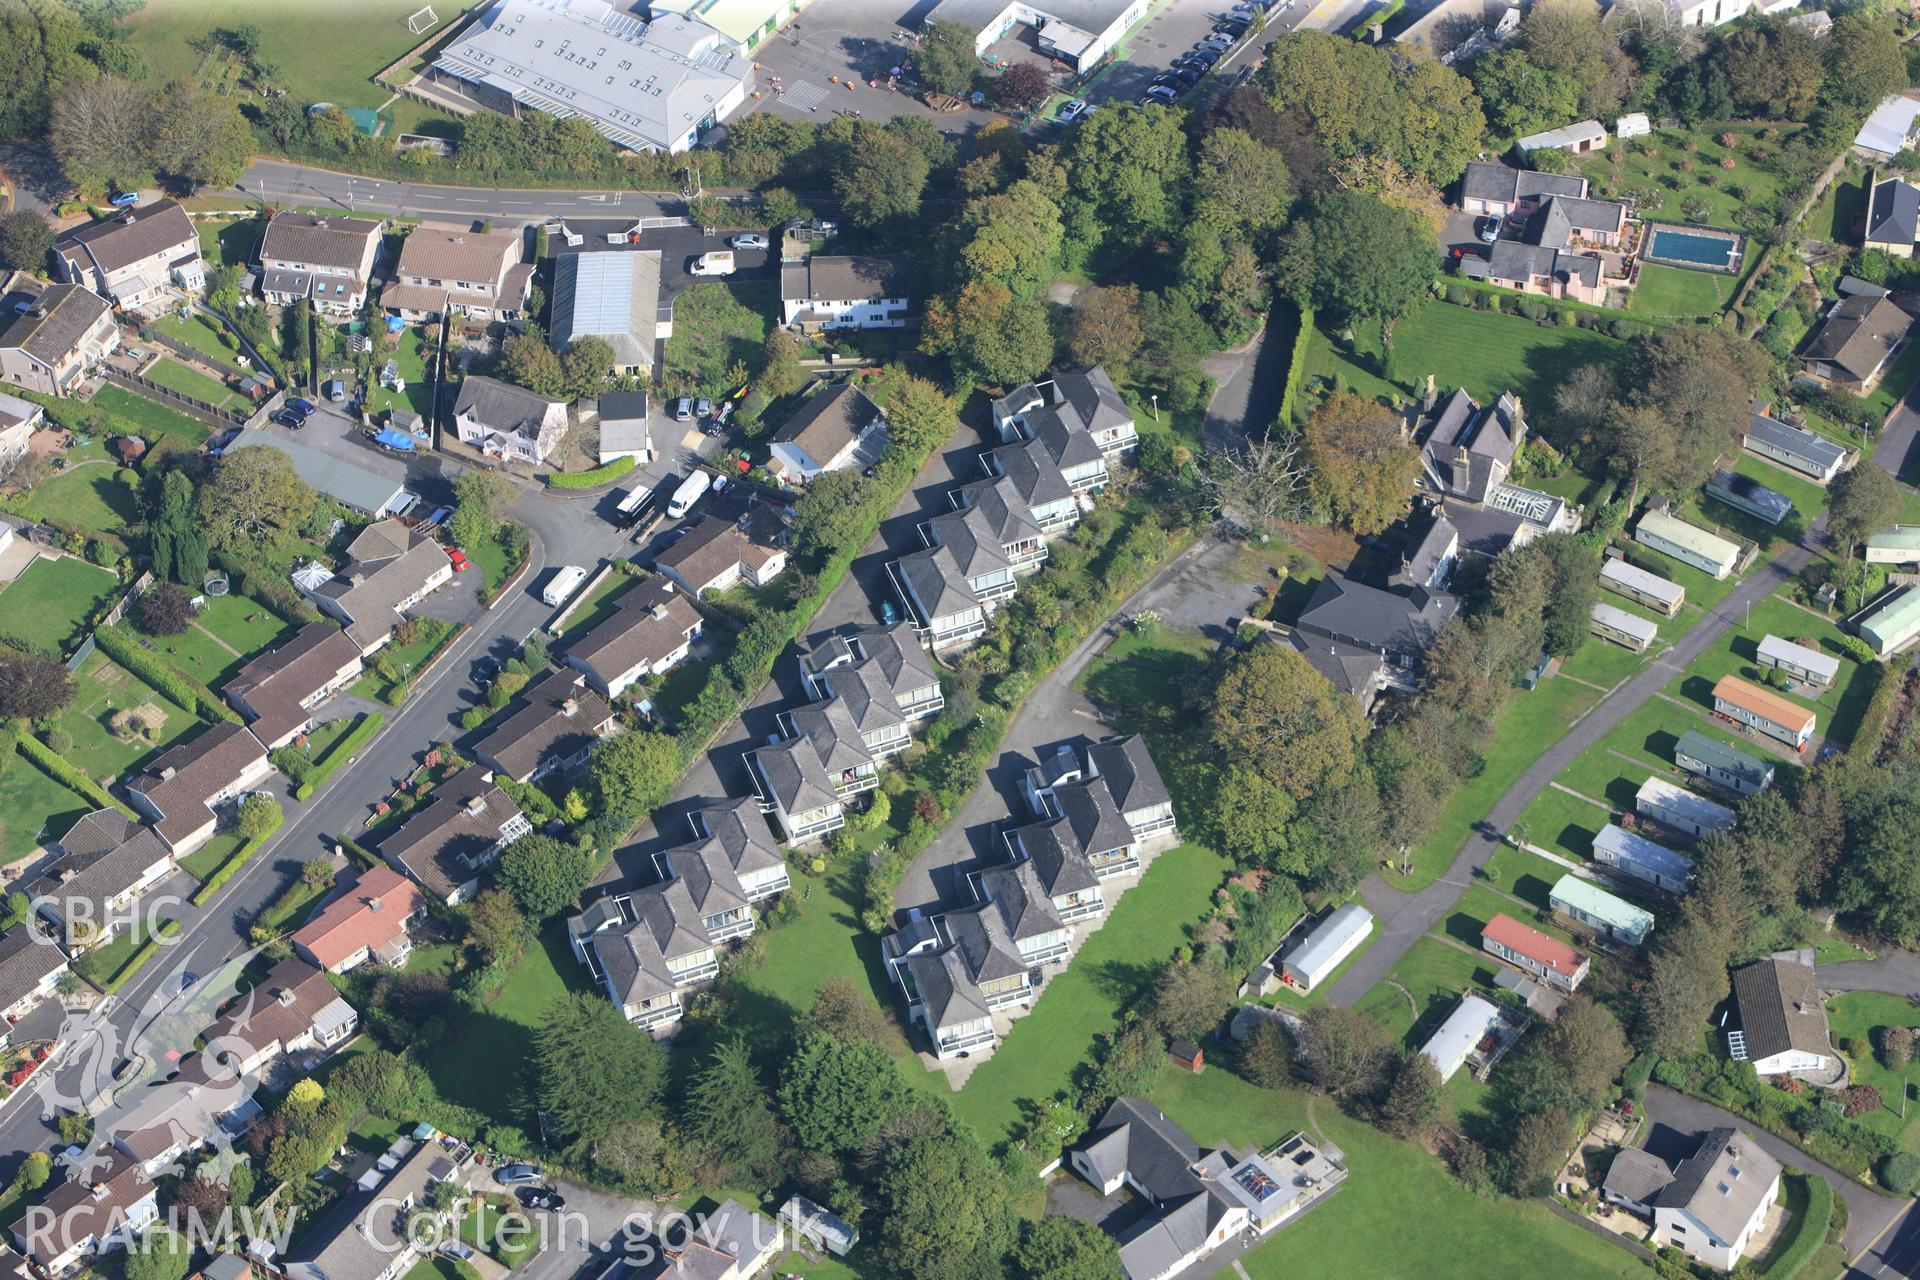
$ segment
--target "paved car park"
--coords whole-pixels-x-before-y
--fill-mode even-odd
[[[696,227],[672,225],[645,225],[623,246],[609,241],[639,225],[636,218],[568,218],[565,223],[568,230],[580,235],[582,243],[570,246],[561,235],[549,235],[548,250],[555,257],[585,252],[601,252],[623,247],[636,251],[653,251],[661,254],[660,297],[663,306],[691,284],[713,281],[770,278],[777,274],[777,261],[768,249],[732,248],[727,242],[740,231],[722,229],[710,235]],[[695,276],[690,269],[703,253],[729,251],[735,255],[735,270],[728,276]]]

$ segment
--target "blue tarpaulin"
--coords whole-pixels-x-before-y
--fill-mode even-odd
[[[406,322],[403,318],[396,316],[390,316],[386,318],[386,329],[389,334],[397,333],[405,327]]]
[[[374,440],[378,446],[399,451],[412,451],[416,446],[417,442],[414,436],[405,431],[389,427],[384,428],[375,435]]]

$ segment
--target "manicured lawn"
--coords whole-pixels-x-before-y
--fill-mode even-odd
[[[1835,642],[1841,633],[1835,625],[1776,594],[1756,606],[1727,632],[1720,642],[1699,657],[1666,691],[1712,711],[1711,689],[1722,676],[1730,674],[1764,685],[1755,657],[1759,643],[1769,633],[1790,640],[1812,639],[1814,649],[1842,659],[1835,686],[1809,698],[1798,685],[1793,691],[1777,691],[1787,699],[1816,712],[1816,731],[1841,745],[1850,742],[1875,682],[1868,669],[1842,656]],[[1750,754],[1773,755],[1763,749],[1749,746]]]
[[[432,34],[443,34],[476,0],[446,0],[433,6],[441,22],[429,32],[411,34],[404,21],[421,6],[414,0],[358,0],[349,6],[324,0],[277,0],[271,23],[261,23],[258,0],[153,0],[130,20],[134,40],[152,69],[151,82],[158,85],[176,77],[193,77],[203,62],[191,43],[218,27],[259,26],[261,60],[274,66],[279,83],[300,86],[305,101],[332,102],[344,107],[377,108],[392,95],[369,78]]]
[[[1201,916],[1229,866],[1223,858],[1199,845],[1183,844],[1160,854],[1141,881],[1113,906],[1103,927],[1084,943],[1065,972],[1051,979],[1032,1013],[1015,1024],[1006,1039],[974,1073],[952,1104],[990,1146],[1007,1136],[1029,1106],[1062,1088],[1082,1063],[1091,1060],[1095,1038],[1118,1028],[1121,1008],[1136,997],[1185,940],[1187,927]]]
[[[211,363],[235,373],[241,372],[237,363],[238,349],[224,340],[226,335],[216,322],[197,312],[184,318],[172,311],[152,323],[156,329],[167,336],[190,347]],[[221,244],[226,237],[226,228],[253,228],[256,239],[260,222],[244,221],[217,227],[212,224],[201,224],[203,253],[208,240]]]
[[[1478,949],[1470,954],[1435,937],[1422,937],[1413,945],[1383,981],[1361,998],[1356,1007],[1388,1026],[1407,1048],[1417,1047],[1450,1010],[1460,993],[1475,986],[1490,991],[1499,963]],[[1419,1013],[1407,1001],[1410,994]]]
[[[537,1133],[534,1117],[523,1108],[522,1077],[531,1052],[533,1037],[549,1007],[569,991],[590,991],[587,970],[572,957],[562,920],[553,921],[526,952],[492,1003],[469,1015],[455,1039],[435,1052],[428,1067],[434,1083],[446,1099]]]
[[[1634,541],[1627,549],[1629,561],[1678,584],[1685,589],[1685,605],[1680,616],[1690,624],[1700,616],[1699,611],[1709,611],[1737,587],[1741,575],[1729,574],[1725,579],[1716,579],[1709,574]],[[1690,521],[1710,530],[1719,522],[1683,514]],[[1610,592],[1603,594],[1610,603],[1618,603],[1621,598]],[[1701,501],[1696,493],[1690,496],[1693,503]],[[1730,514],[1730,509],[1721,507],[1719,511]]]
[[[1671,267],[1653,263],[1642,263],[1639,281],[1630,292],[1627,311],[1634,315],[1675,318],[1710,315],[1718,312],[1730,302],[1740,283],[1740,276],[1716,272]]]
[[[129,927],[124,927],[108,942],[83,952],[73,963],[73,968],[90,982],[110,992],[116,990],[158,953],[159,947],[146,947],[149,920],[144,910]],[[156,931],[161,938],[178,932],[178,921],[170,918],[161,920]]]
[[[260,219],[243,218],[225,221],[201,221],[197,223],[204,257],[224,264],[244,266],[252,262],[266,224]],[[215,337],[216,349],[225,346]],[[205,350],[195,341],[195,348]]]
[[[10,752],[0,767],[0,856],[10,863],[26,856],[43,842],[61,836],[75,820],[94,806],[20,754]]]
[[[1312,1108],[1317,1127],[1346,1154],[1350,1175],[1338,1192],[1246,1254],[1241,1262],[1253,1280],[1296,1280],[1303,1275],[1355,1278],[1419,1277],[1423,1280],[1482,1280],[1486,1277],[1551,1274],[1558,1280],[1645,1276],[1645,1267],[1621,1249],[1552,1215],[1542,1204],[1494,1196],[1477,1197],[1416,1144],[1391,1139],[1370,1124],[1349,1118],[1322,1098]],[[1265,1147],[1309,1126],[1306,1092],[1296,1089],[1261,1090],[1216,1066],[1198,1076],[1169,1070],[1151,1098],[1202,1146]]]
[[[1726,731],[1705,717],[1694,716],[1664,699],[1651,699],[1559,775],[1556,782],[1619,807],[1631,807],[1634,792],[1649,773],[1678,778],[1673,752],[1681,735],[1691,729],[1758,758],[1771,759],[1748,739]],[[1630,789],[1621,791],[1621,779],[1631,780]],[[1794,767],[1776,760],[1776,769],[1785,770]]]
[[[1745,205],[1771,199],[1782,182],[1771,161],[1757,161],[1751,153],[1761,148],[1775,156],[1796,130],[1791,126],[1781,129],[1777,139],[1761,140],[1757,126],[1703,122],[1694,131],[1662,130],[1646,138],[1615,144],[1586,158],[1578,166],[1591,181],[1596,197],[1607,198],[1626,188],[1659,192],[1659,201],[1639,206],[1636,214],[1644,220],[1678,223],[1683,221],[1731,228],[1738,225],[1732,220]],[[1696,199],[1705,207],[1702,217],[1690,217],[1682,206]],[[1733,148],[1722,147],[1718,138],[1729,131],[1735,139]],[[1720,162],[1731,156],[1736,167],[1723,170]],[[1652,156],[1640,154],[1648,148],[1658,153]],[[1677,181],[1677,189],[1666,182]]]
[[[35,488],[20,509],[20,514],[37,521],[55,519],[102,533],[118,533],[140,517],[137,489],[118,480],[119,469],[111,462],[95,461],[69,467],[48,479]]]
[[[816,1264],[800,1253],[794,1252],[785,1255],[778,1260],[769,1274],[779,1276],[798,1276],[805,1280],[868,1280],[868,1274],[855,1269],[846,1262],[828,1256],[825,1261]]]
[[[1549,909],[1551,888],[1567,871],[1559,865],[1537,855],[1510,845],[1503,845],[1489,860],[1486,870],[1497,873],[1497,880],[1486,881],[1501,891],[1523,900],[1536,909]]]
[[[168,388],[222,409],[236,406],[241,398],[225,385],[169,357],[163,357],[147,365],[142,375]]]
[[[691,390],[706,396],[720,396],[735,389],[728,381],[728,370],[737,363],[752,367],[764,344],[770,317],[778,306],[771,281],[744,281],[729,283],[702,283],[689,287],[675,298],[673,334],[664,345],[664,386],[670,391]]]
[[[1531,692],[1517,692],[1496,721],[1480,773],[1465,782],[1445,808],[1431,835],[1411,852],[1413,872],[1403,877],[1395,870],[1382,871],[1387,883],[1412,893],[1437,880],[1477,824],[1547,745],[1564,734],[1574,719],[1592,706],[1600,697],[1594,690],[1568,680],[1550,679]]]
[[[1527,841],[1577,861],[1591,860],[1592,840],[1611,818],[1609,812],[1556,788],[1548,787],[1528,806],[1516,823],[1516,828],[1524,825]]]
[[[1683,612],[1677,620],[1663,619],[1623,598],[1607,596],[1605,602],[1661,626],[1661,633],[1646,653],[1638,653],[1597,636],[1589,636],[1575,653],[1563,661],[1560,671],[1563,675],[1610,689],[1655,659],[1671,640],[1668,630],[1683,631],[1692,620]]]
[[[1521,923],[1564,941],[1571,941],[1571,935],[1554,925],[1542,922],[1525,905],[1487,886],[1483,882],[1469,889],[1458,899],[1453,908],[1436,926],[1433,932],[1449,937],[1477,951],[1480,947],[1482,927],[1497,914],[1505,914]]]
[[[197,719],[98,651],[87,659],[76,676],[76,696],[59,718],[59,727],[71,736],[74,745],[65,754],[81,770],[104,785],[124,775],[137,764],[173,744],[196,727]],[[144,720],[159,722],[140,735],[122,739],[109,726],[116,712],[144,709]]]
[[[414,620],[417,634],[412,643],[402,646],[391,642],[377,653],[374,663],[393,672],[410,686],[426,660],[452,639],[457,629],[453,623],[423,615]],[[384,700],[384,694],[392,686],[371,666],[350,688],[362,696]]]
[[[1845,169],[1826,190],[1820,201],[1809,214],[1802,227],[1807,236],[1838,244],[1851,243],[1855,238],[1854,222],[1864,215],[1867,197],[1867,172],[1859,163],[1849,162]]]
[[[202,445],[212,434],[211,428],[199,421],[116,385],[104,383],[89,401],[133,425],[150,444],[158,437],[172,437],[191,447]]]
[[[1339,978],[1370,949],[1379,938],[1377,928],[1349,955],[1317,984],[1312,992],[1303,995],[1289,986],[1283,986],[1272,993],[1258,998],[1259,1002],[1268,1005],[1304,1010],[1315,1004],[1324,1002],[1326,993]]]
[[[396,361],[399,373],[406,383],[405,389],[398,393],[388,388],[375,385],[368,399],[368,412],[377,417],[390,408],[406,410],[431,418],[431,386],[427,379],[425,359],[431,348],[431,340],[422,326],[409,326],[396,335],[395,348],[390,358]]]
[[[583,635],[614,614],[620,597],[642,580],[641,575],[615,572],[609,574],[577,605],[560,634],[562,639]]]
[[[235,831],[225,831],[217,833],[195,852],[180,860],[181,868],[203,882],[245,843],[244,839]]]
[[[152,639],[155,647],[164,653],[169,662],[216,690],[256,653],[279,641],[290,628],[284,619],[254,599],[244,595],[232,594],[222,597],[208,597],[206,607],[197,614],[194,625],[179,636]]]
[[[1857,398],[1862,411],[1874,421],[1878,422],[1886,416],[1920,377],[1920,344],[1910,343],[1897,357],[1875,389],[1866,396]]]
[[[74,639],[85,620],[112,597],[120,585],[115,574],[76,557],[64,556],[57,559],[38,557],[0,594],[0,633],[20,639],[32,647],[50,652],[64,649]]]
[[[1853,1083],[1873,1086],[1881,1094],[1882,1106],[1857,1118],[1860,1122],[1897,1139],[1903,1149],[1920,1152],[1920,1104],[1920,1092],[1909,1094],[1906,1121],[1901,1117],[1901,1096],[1914,1072],[1910,1065],[1892,1069],[1883,1063],[1879,1050],[1882,1028],[1894,1026],[1920,1027],[1920,1009],[1905,997],[1871,992],[1852,992],[1827,1002],[1830,1031],[1836,1045],[1846,1038],[1855,1041],[1855,1051],[1850,1056]]]

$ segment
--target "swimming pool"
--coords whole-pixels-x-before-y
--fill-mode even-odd
[[[1653,231],[1647,255],[1650,259],[1692,264],[1724,271],[1730,270],[1739,247],[1739,238],[1661,228]]]

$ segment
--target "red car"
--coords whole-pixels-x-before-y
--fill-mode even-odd
[[[461,549],[457,547],[449,547],[445,550],[455,572],[462,572],[469,568],[470,562]]]

